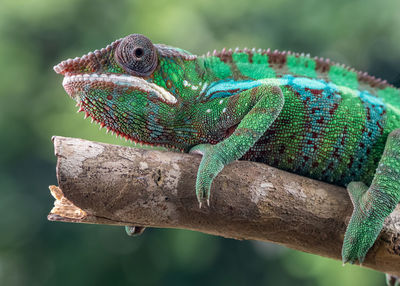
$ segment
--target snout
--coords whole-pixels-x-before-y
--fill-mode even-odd
[[[66,76],[81,74],[101,73],[114,62],[113,57],[114,52],[115,48],[121,40],[120,38],[119,40],[115,41],[104,48],[89,53],[81,57],[77,57],[73,59],[68,59],[61,62],[53,67],[54,71],[59,74]]]

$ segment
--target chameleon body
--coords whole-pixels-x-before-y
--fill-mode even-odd
[[[224,50],[197,56],[181,49],[163,45],[153,45],[145,36],[133,34],[112,43],[106,47],[78,58],[66,60],[54,67],[56,72],[65,76],[63,84],[67,93],[77,101],[81,110],[108,129],[135,142],[161,146],[181,151],[203,154],[197,177],[196,194],[200,203],[209,202],[212,179],[228,164],[238,159],[262,162],[278,168],[316,179],[347,187],[355,208],[346,232],[342,252],[343,262],[362,262],[368,250],[373,244],[382,227],[384,219],[392,212],[400,199],[400,100],[400,91],[386,82],[342,65],[338,65],[321,58],[311,58],[307,55],[267,50]]]

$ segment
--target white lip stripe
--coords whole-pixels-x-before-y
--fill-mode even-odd
[[[127,85],[128,86],[137,87],[146,92],[150,92],[154,93],[163,100],[169,103],[173,104],[177,102],[177,99],[169,92],[163,88],[153,83],[150,83],[140,78],[135,77],[131,76],[122,75],[106,74],[79,74],[77,75],[65,76],[63,80],[63,84],[64,86],[73,82],[86,81],[96,81],[111,82],[115,84]]]

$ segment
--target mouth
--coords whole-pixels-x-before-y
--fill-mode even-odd
[[[142,91],[143,92],[153,94],[155,95],[162,101],[169,104],[174,104],[178,101],[172,94],[163,88],[153,83],[148,82],[142,78],[131,76],[126,75],[110,74],[99,74],[94,73],[90,74],[85,74],[65,75],[63,82],[63,87],[72,98],[76,92],[77,87],[79,88],[83,84],[88,84],[94,86],[97,84],[111,84],[116,85],[122,87],[126,87]]]
[[[147,81],[141,78],[127,75],[115,74],[106,74],[90,73],[78,74],[58,72],[56,67],[54,68],[57,73],[64,75],[63,86],[68,95],[77,102],[76,105],[78,112],[84,112],[84,118],[91,118],[92,123],[96,123],[100,125],[100,129],[105,128],[107,133],[115,134],[117,138],[120,137],[130,141],[136,145],[154,145],[165,146],[163,144],[151,143],[143,141],[132,134],[121,129],[116,120],[110,119],[114,116],[106,116],[106,117],[93,113],[93,108],[88,107],[88,103],[83,100],[80,93],[85,92],[89,89],[101,89],[110,90],[110,88],[115,87],[122,89],[136,90],[147,94],[152,97],[156,96],[159,100],[168,104],[173,104],[177,103],[177,99],[173,95],[163,88],[153,83]],[[103,110],[99,113],[109,113],[109,106],[105,105],[97,105],[98,111]],[[180,150],[173,146],[168,146],[172,149]],[[108,120],[103,119],[108,117]]]

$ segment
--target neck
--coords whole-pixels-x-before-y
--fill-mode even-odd
[[[135,124],[127,124],[128,129],[129,128],[135,127],[135,130],[131,130],[128,134],[134,134],[133,140],[146,145],[155,145],[187,152],[192,146],[200,143],[201,139],[199,136],[200,132],[198,128],[193,123],[194,118],[189,115],[190,114],[180,112],[174,114],[170,111],[168,113],[154,106],[148,109],[151,110],[139,120],[135,120]]]

